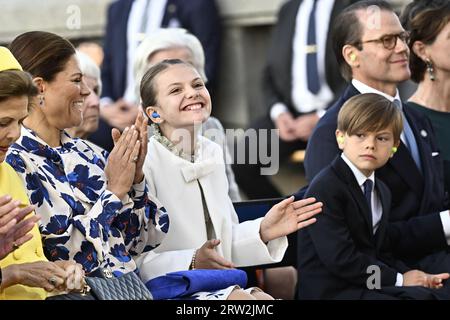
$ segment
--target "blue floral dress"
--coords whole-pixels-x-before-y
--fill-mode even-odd
[[[74,260],[82,265],[87,273],[100,267],[110,269],[116,276],[138,269],[132,257],[145,254],[158,246],[168,230],[169,222],[166,210],[155,201],[149,199],[145,182],[133,186],[123,201],[106,189],[106,179],[104,171],[107,156],[106,151],[82,139],[73,139],[65,132],[61,132],[61,146],[56,148],[50,147],[32,131],[23,127],[19,140],[11,147],[6,160],[18,173],[22,178],[32,204],[36,205],[36,213],[41,215],[40,227],[46,256],[51,260]]]

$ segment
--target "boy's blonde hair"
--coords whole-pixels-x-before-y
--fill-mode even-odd
[[[351,136],[359,133],[380,131],[387,128],[392,128],[395,143],[400,140],[400,135],[403,129],[403,119],[402,114],[398,107],[395,104],[379,94],[371,93],[356,95],[345,102],[339,113],[338,120],[337,129]]]

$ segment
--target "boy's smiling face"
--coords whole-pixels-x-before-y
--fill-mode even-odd
[[[353,135],[349,135],[339,130],[336,131],[336,135],[339,147],[350,161],[367,177],[371,175],[373,171],[383,166],[394,153],[392,147],[398,147],[399,142],[395,143],[392,128],[388,128],[375,132],[359,132]]]

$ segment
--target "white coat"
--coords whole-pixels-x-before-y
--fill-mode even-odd
[[[287,248],[287,238],[283,237],[270,241],[267,245],[262,242],[259,233],[262,217],[256,220],[239,223],[238,218],[228,194],[228,184],[226,176],[221,147],[217,144],[203,137],[199,137],[199,146],[198,155],[194,163],[189,162],[174,154],[153,137],[149,140],[147,157],[144,166],[144,173],[151,193],[158,198],[166,209],[170,220],[169,230],[159,247],[137,260],[140,271],[141,278],[145,281],[169,272],[189,269],[194,250],[199,248],[208,240],[207,235],[200,188],[202,188],[216,236],[222,242],[216,249],[219,254],[239,267],[280,262]]]

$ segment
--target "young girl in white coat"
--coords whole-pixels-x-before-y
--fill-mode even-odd
[[[281,261],[288,245],[286,235],[315,222],[313,216],[321,211],[322,203],[316,203],[314,197],[294,202],[293,196],[273,206],[263,218],[240,223],[227,192],[228,188],[221,146],[201,136],[198,131],[202,123],[207,120],[211,112],[211,99],[202,79],[193,66],[178,59],[162,61],[149,69],[144,76],[141,83],[141,97],[144,110],[153,123],[156,134],[150,138],[144,168],[145,177],[151,191],[165,206],[170,215],[170,230],[160,246],[154,250],[155,254],[139,260],[141,277],[146,281],[169,272],[192,269],[225,269],[237,267],[273,263]],[[254,288],[244,291],[234,286],[213,294],[206,292],[197,297],[201,299],[217,298],[222,299],[270,299],[271,297],[260,290]]]

